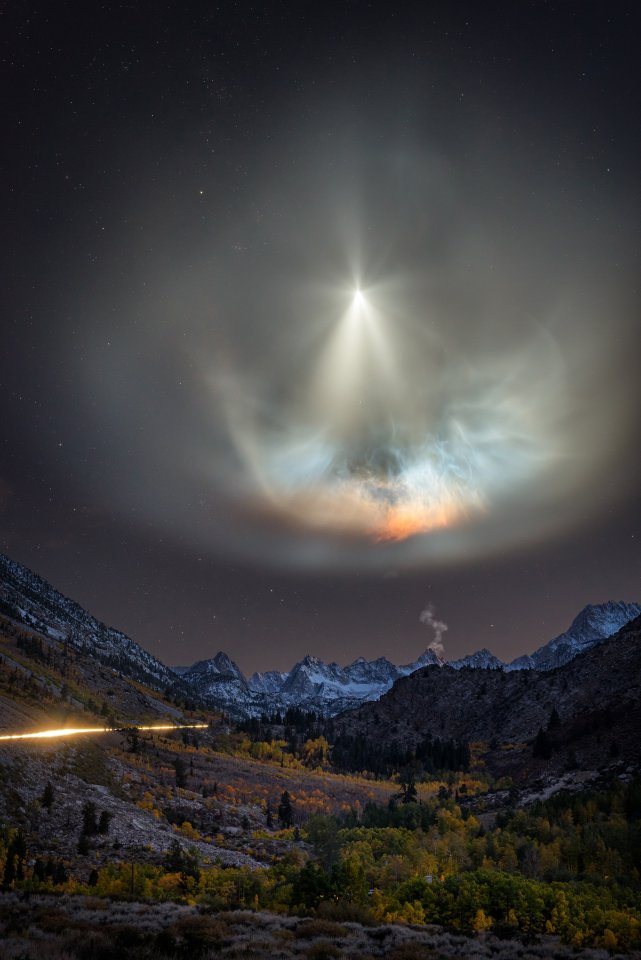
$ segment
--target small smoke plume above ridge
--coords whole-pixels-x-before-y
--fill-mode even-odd
[[[420,612],[419,619],[433,634],[433,638],[426,648],[431,650],[438,656],[443,658],[445,654],[444,645],[442,639],[443,635],[448,629],[448,624],[441,620],[436,619],[434,606],[430,603]]]

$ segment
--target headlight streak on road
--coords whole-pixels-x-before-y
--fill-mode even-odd
[[[10,734],[0,735],[0,742],[27,740],[52,739],[85,734],[121,733],[133,730],[145,732],[162,731],[176,731],[186,729],[205,729],[209,725],[205,723],[198,724],[187,724],[178,726],[173,724],[159,725],[127,725],[119,727],[109,727],[63,728],[58,729],[44,730],[28,733]]]

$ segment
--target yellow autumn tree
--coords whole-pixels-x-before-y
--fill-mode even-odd
[[[483,909],[478,909],[475,914],[474,921],[473,919],[472,927],[475,931],[480,932],[488,930],[492,927],[492,918],[486,915]]]
[[[305,766],[312,769],[321,768],[328,768],[330,760],[330,747],[328,742],[323,735],[315,739],[308,739],[305,743],[302,750],[302,761]]]

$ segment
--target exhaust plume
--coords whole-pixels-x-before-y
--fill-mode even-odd
[[[448,624],[435,618],[435,610],[432,604],[428,604],[426,608],[420,612],[419,619],[429,630],[433,631],[433,639],[428,645],[427,649],[431,650],[440,657],[443,658],[445,653],[442,639],[443,633],[448,630]]]

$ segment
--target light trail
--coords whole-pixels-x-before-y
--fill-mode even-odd
[[[170,731],[188,729],[205,729],[209,725],[205,723],[198,724],[186,724],[178,726],[173,724],[157,725],[130,725],[109,728],[105,727],[61,728],[24,733],[0,735],[0,742],[27,740],[52,739],[85,734],[100,734],[116,732],[120,733],[132,730],[145,732],[156,731]]]

